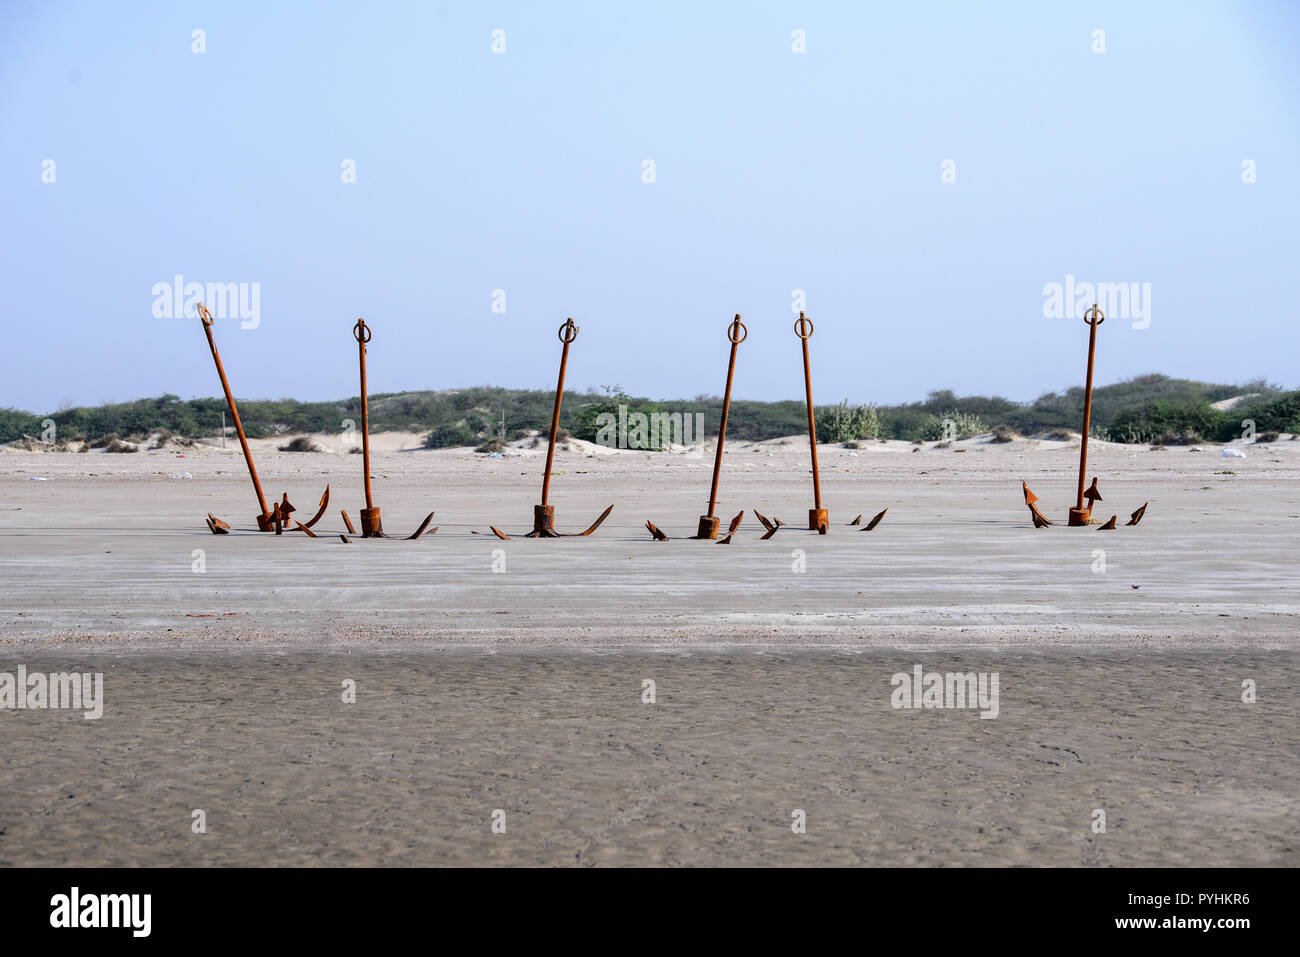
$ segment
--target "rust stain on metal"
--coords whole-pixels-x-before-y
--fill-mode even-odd
[[[1075,527],[1093,524],[1091,514],[1096,502],[1103,501],[1097,477],[1093,477],[1090,485],[1085,488],[1087,477],[1087,458],[1090,428],[1097,333],[1097,329],[1105,320],[1105,315],[1095,302],[1085,313],[1084,320],[1089,327],[1089,337],[1076,500],[1075,505],[1068,509],[1068,525]],[[1025,504],[1029,508],[1034,527],[1043,528],[1055,524],[1044,516],[1037,506],[1039,499],[1028,487],[1026,482],[1022,480],[1022,488]],[[1137,525],[1146,509],[1145,505],[1134,513],[1127,525]],[[1100,530],[1112,530],[1116,528],[1117,516],[1112,516],[1108,522],[1100,526]]]
[[[366,506],[360,513],[363,538],[384,537],[380,509],[373,504],[371,480],[368,423],[368,400],[366,370],[367,343],[372,339],[372,332],[362,317],[358,319],[352,331],[358,344],[359,357],[363,452],[363,477]]]
[[[1032,505],[1038,501],[1038,496],[1030,490],[1028,489],[1027,484],[1022,479],[1022,487],[1024,495],[1025,505]]]
[[[203,303],[199,303],[197,309],[223,389],[231,416],[252,481],[260,510],[257,519],[258,528],[262,531],[269,531],[272,526],[272,518],[256,470],[234,397],[224,370],[212,330],[213,318],[211,313]]]
[[[371,478],[368,417],[368,395],[366,362],[367,354],[367,345],[373,337],[372,331],[363,318],[358,318],[352,330],[358,345],[361,414],[363,478],[366,507],[359,511],[363,538],[392,538],[382,529],[381,509],[374,505]],[[418,539],[425,532],[435,513],[431,511],[414,533],[406,537],[406,541]],[[355,532],[347,516],[343,513],[350,532]]]
[[[328,483],[319,505],[318,510],[311,519],[303,523],[299,523],[304,530],[308,530],[314,526],[323,516],[328,506],[330,491]]]
[[[718,437],[707,512],[701,516],[695,538],[711,540],[717,537],[719,524],[719,520],[715,515],[718,488],[723,456],[737,353],[739,344],[747,339],[747,327],[742,323],[740,314],[736,314],[727,331],[730,348]]]
[[[234,396],[224,369],[212,330],[213,316],[204,303],[200,302],[197,306],[197,313],[204,330],[232,420],[251,479],[260,509],[256,521],[259,530],[265,532],[275,530],[278,535],[290,512],[294,510],[285,494],[282,506],[278,505],[269,508],[256,470]],[[227,534],[231,527],[223,523],[209,526],[215,534]],[[280,522],[277,527],[276,515],[280,515]]]
[[[591,535],[611,513],[614,506],[609,506],[588,529],[578,533],[559,533],[554,528],[554,507],[548,503],[549,488],[553,464],[569,349],[579,332],[579,328],[570,316],[559,328],[557,334],[562,344],[562,350],[548,441],[547,455],[545,464],[540,504],[534,506],[534,518],[533,529],[524,537],[533,538],[579,537]],[[498,537],[509,537],[493,528]]]
[[[434,516],[435,512],[430,512],[413,534],[407,537],[407,540],[415,540],[421,537],[425,532]],[[429,530],[429,534],[437,533],[438,527],[434,527],[433,529]]]
[[[827,512],[821,506],[820,482],[817,452],[817,442],[811,382],[810,358],[808,340],[814,332],[814,323],[801,311],[794,325],[795,334],[801,341],[806,393],[806,401],[814,497],[814,508],[809,511],[809,521],[808,528],[818,530],[820,534],[825,534],[824,528],[828,520]]]
[[[1068,524],[1072,526],[1086,525],[1090,517],[1091,505],[1085,508],[1084,503],[1087,466],[1087,453],[1089,437],[1093,377],[1097,328],[1106,318],[1095,302],[1092,307],[1085,312],[1084,319],[1090,329],[1084,400],[1083,418],[1081,435],[1080,460],[1076,505],[1070,510]]]

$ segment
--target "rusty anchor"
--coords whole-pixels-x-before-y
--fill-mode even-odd
[[[381,511],[373,502],[371,478],[368,421],[368,396],[366,370],[367,343],[372,339],[372,331],[363,318],[359,318],[353,328],[354,337],[358,343],[359,359],[363,454],[363,475],[366,506],[360,512],[362,538],[391,538],[382,530]],[[413,534],[407,536],[407,540],[415,540],[424,534],[435,514],[431,511]],[[355,534],[355,530],[345,510],[342,514],[349,531]]]
[[[1105,314],[1095,302],[1085,313],[1083,319],[1090,329],[1087,361],[1076,504],[1068,510],[1068,525],[1074,527],[1091,525],[1091,514],[1095,503],[1103,499],[1098,487],[1098,480],[1095,476],[1085,489],[1087,478],[1087,457],[1090,427],[1097,329],[1105,320]],[[1056,524],[1044,516],[1037,505],[1039,500],[1022,479],[1022,491],[1035,528],[1044,528]],[[1127,525],[1136,525],[1141,520],[1149,503],[1145,504],[1133,513]],[[1106,523],[1100,525],[1099,530],[1115,530],[1118,517],[1113,515]]]
[[[559,328],[557,335],[563,344],[550,428],[540,504],[534,507],[534,527],[525,537],[532,538],[580,537],[591,535],[612,512],[614,505],[609,506],[585,531],[577,533],[558,533],[554,526],[554,507],[548,503],[549,488],[560,415],[569,348],[579,332],[579,328],[570,316]],[[509,540],[510,536],[493,525],[490,530],[500,539]]]
[[[794,324],[794,332],[801,342],[805,384],[805,393],[810,445],[811,469],[813,480],[814,506],[808,513],[808,529],[817,531],[821,535],[827,534],[829,529],[828,511],[822,507],[815,418],[811,382],[811,367],[808,340],[814,332],[814,323],[801,310]],[[755,515],[767,530],[760,540],[770,539],[785,523],[774,517],[771,521],[755,510]],[[887,508],[878,513],[864,526],[860,526],[860,531],[872,531],[879,525],[888,510]],[[863,517],[860,513],[849,525],[859,526]]]
[[[828,529],[828,512],[821,507],[821,500],[818,461],[817,456],[817,444],[811,383],[810,359],[808,341],[814,331],[814,325],[802,310],[794,325],[794,331],[801,341],[806,393],[806,401],[810,444],[814,497],[814,508],[809,511],[809,529],[817,531],[821,534],[826,534]]]
[[[739,344],[747,339],[747,327],[742,323],[740,314],[736,314],[727,331],[727,338],[731,344],[719,428],[719,432],[707,511],[699,520],[696,539],[713,540],[717,538],[720,521],[715,512],[720,474],[722,464],[736,358]],[[729,527],[728,537],[735,532],[743,515],[743,509]]]
[[[274,531],[278,534],[289,520],[289,513],[296,510],[290,503],[286,492],[281,501],[268,508],[238,411],[236,402],[226,376],[212,330],[213,315],[203,302],[197,304],[197,313],[202,323],[214,362],[255,491],[260,510],[256,520],[259,530],[265,532]],[[329,500],[329,487],[327,483],[317,513],[308,523],[297,523],[305,532],[323,516]],[[231,526],[208,512],[206,522],[212,534],[228,534]]]
[[[1099,309],[1098,304],[1094,303],[1090,310],[1085,311],[1084,320],[1090,328],[1080,452],[1080,462],[1078,482],[1078,493],[1075,506],[1068,511],[1068,524],[1072,526],[1087,525],[1090,518],[1093,500],[1100,499],[1096,477],[1085,493],[1085,486],[1087,467],[1087,453],[1089,437],[1095,351],[1097,328],[1105,319],[1104,313]],[[1085,508],[1084,501],[1087,496],[1089,504]]]
[[[723,455],[738,345],[748,337],[747,328],[741,320],[740,314],[736,314],[727,331],[727,338],[731,344],[723,400],[707,513],[700,516],[697,532],[692,538],[699,540],[717,540],[720,520],[715,514],[719,481]],[[732,519],[726,537],[719,543],[730,544],[731,538],[743,519],[743,510]],[[668,537],[652,522],[646,521],[646,527],[656,541],[669,541]]]

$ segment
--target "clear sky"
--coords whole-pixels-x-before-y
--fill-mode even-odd
[[[155,283],[258,283],[258,326],[219,318],[217,337],[237,395],[320,400],[357,394],[353,321],[363,314],[374,329],[369,368],[372,392],[482,385],[553,388],[560,322],[571,314],[582,328],[569,364],[571,387],[614,385],[659,399],[721,393],[729,318],[740,311],[751,332],[738,360],[737,397],[801,398],[802,366],[792,326],[793,290],[805,290],[817,401],[910,401],[938,388],[1024,399],[1082,382],[1087,327],[1077,318],[1044,316],[1047,283],[1149,282],[1148,325],[1112,315],[1099,333],[1098,384],[1149,372],[1233,382],[1262,376],[1298,388],[1300,251],[1300,3],[952,3],[906,2],[121,3],[0,0],[0,252],[4,265],[0,404],[35,411],[173,392],[185,397],[220,393],[197,319],[155,317]],[[355,161],[356,183],[343,183],[344,160]],[[493,311],[493,290],[505,290],[505,314]],[[493,30],[504,31],[505,53],[493,53]],[[1256,182],[1243,183],[1243,161],[1253,160]]]

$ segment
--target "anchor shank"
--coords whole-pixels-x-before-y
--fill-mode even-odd
[[[725,440],[734,371],[739,341],[732,337],[719,429],[707,515],[711,518],[714,514]],[[732,327],[736,335],[740,331],[736,329],[741,317],[737,315]]]
[[[369,433],[368,426],[368,405],[366,371],[366,346],[365,339],[358,335],[360,379],[360,391],[362,430],[364,491],[367,509],[373,508],[370,467]]]
[[[233,395],[227,379],[211,329],[210,313],[201,302],[198,308],[217,371],[222,385],[227,402],[259,503],[260,515],[269,515],[265,497],[253,461],[246,437]]]
[[[811,455],[811,459],[815,504],[815,509],[820,510],[821,506],[817,446],[811,385],[810,360],[807,338],[802,338],[802,345],[806,390],[806,398]]]
[[[563,341],[563,345],[548,442],[548,448],[541,495],[541,505],[548,505],[548,494],[561,406],[565,374],[570,341]]]
[[[1094,321],[1089,323],[1090,331],[1086,377],[1080,455],[1080,462],[1076,503],[1076,507],[1081,513],[1084,508],[1084,497],[1087,469],[1087,453],[1089,436],[1095,348],[1098,321]]]

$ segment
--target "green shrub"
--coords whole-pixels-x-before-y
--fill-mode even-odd
[[[863,405],[850,406],[846,398],[840,404],[816,411],[818,442],[839,443],[867,438],[876,438],[880,432],[880,418],[874,405]]]
[[[298,436],[285,445],[278,447],[279,451],[286,452],[316,452],[321,451],[320,447],[313,439],[308,436]]]
[[[1246,427],[1242,425],[1244,420],[1253,421],[1257,433],[1277,432],[1282,433],[1300,433],[1300,391],[1287,392],[1267,394],[1231,411],[1218,413],[1216,426],[1211,434],[1216,441],[1225,442],[1241,438]]]
[[[1204,440],[1199,432],[1189,429],[1180,433],[1170,432],[1164,432],[1152,438],[1149,443],[1154,446],[1177,446],[1201,444]]]
[[[987,427],[977,415],[950,408],[941,415],[933,416],[923,429],[921,437],[928,442],[954,438],[962,440],[987,431]]]
[[[618,447],[642,447],[641,438],[635,434],[637,420],[632,417],[638,414],[646,417],[645,446],[647,450],[660,450],[663,438],[656,429],[647,428],[652,413],[664,411],[660,405],[646,399],[629,396],[618,385],[604,387],[604,397],[595,400],[589,399],[583,403],[572,435],[565,429],[562,437],[557,431],[557,442],[567,441],[574,436],[585,441]],[[626,423],[627,435],[618,435],[621,423]],[[613,423],[613,435],[609,429]]]
[[[41,431],[41,419],[35,415],[11,408],[0,408],[0,442],[8,442],[20,439],[26,434],[38,435]]]
[[[477,430],[468,425],[465,420],[448,425],[439,425],[429,432],[424,441],[425,447],[431,449],[462,446],[473,446],[478,444],[479,434]]]
[[[105,452],[110,453],[134,453],[138,451],[138,446],[124,442],[115,436],[111,436],[103,445]]]
[[[1179,436],[1190,429],[1216,442],[1243,438],[1242,419],[1254,420],[1256,432],[1300,433],[1300,391],[1283,391],[1269,383],[1216,384],[1148,375],[1094,389],[1091,423],[1096,434],[1118,441],[1144,442],[1168,433]],[[1075,387],[1022,403],[995,396],[958,396],[950,390],[933,391],[923,401],[891,406],[849,406],[847,402],[818,409],[819,440],[830,442],[876,437],[913,441],[941,436],[944,416],[958,421],[959,436],[986,430],[984,422],[998,422],[1022,435],[1079,429],[1082,420],[1083,388]],[[515,437],[548,430],[555,394],[548,388],[527,390],[483,386],[464,389],[371,395],[370,431],[409,430],[427,434],[435,447],[474,445],[498,431],[502,414]],[[226,405],[221,396],[185,400],[169,394],[94,407],[76,407],[51,413],[60,441],[100,440],[110,435],[170,433],[174,438],[218,435]],[[324,402],[300,402],[288,399],[241,399],[239,405],[246,433],[253,438],[337,432],[346,418],[360,423],[360,397]],[[654,400],[628,397],[615,386],[600,392],[565,392],[560,425],[580,438],[595,439],[595,417],[625,401],[631,411],[648,413],[667,408],[685,415],[701,412],[709,435],[716,435],[721,416],[721,397],[700,395],[690,400]],[[803,400],[771,401],[733,400],[728,421],[728,438],[754,442],[806,432],[808,414]],[[0,441],[13,441],[25,434],[40,436],[45,415],[0,408]],[[1240,407],[1223,413],[1210,404],[1243,393],[1252,397]]]
[[[1187,404],[1166,400],[1158,400],[1121,413],[1106,428],[1107,437],[1114,441],[1127,442],[1150,442],[1154,444],[1172,444],[1166,441],[1157,442],[1158,439],[1179,438],[1189,434],[1213,434],[1216,426],[1217,413],[1204,401]]]

